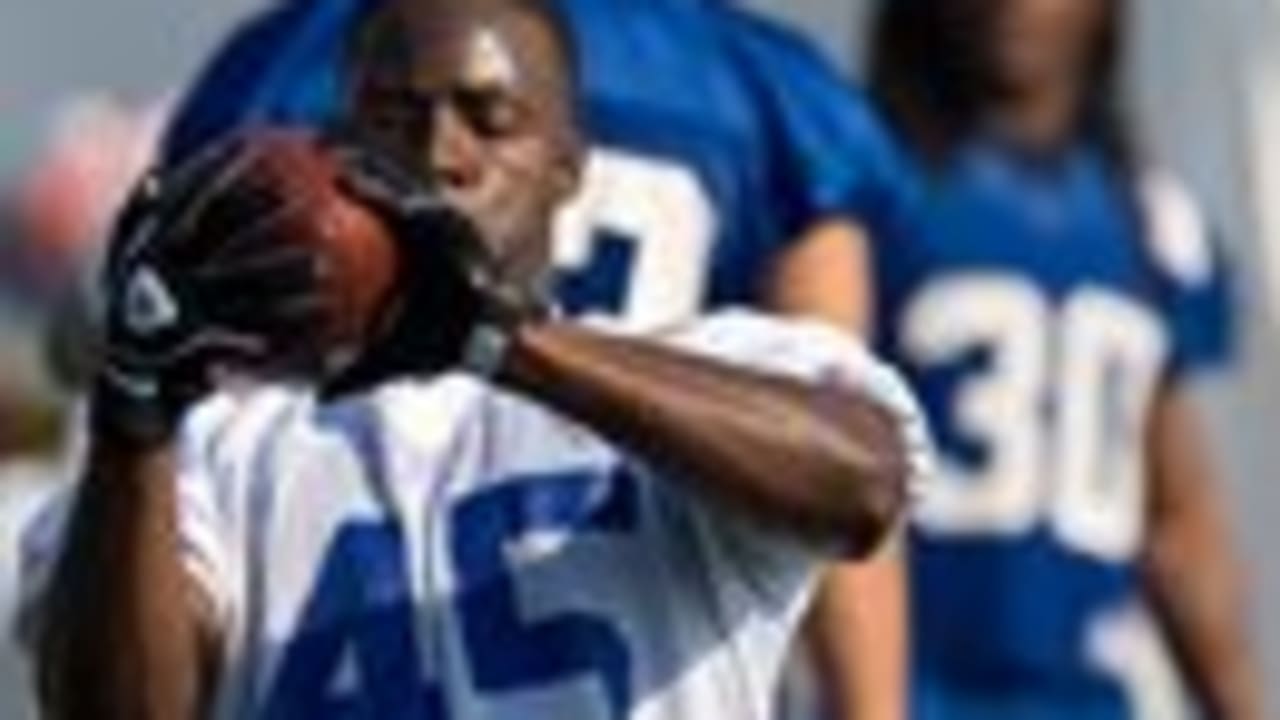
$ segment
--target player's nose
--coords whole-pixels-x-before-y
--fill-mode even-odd
[[[441,103],[433,112],[428,151],[428,163],[434,179],[444,189],[464,190],[476,184],[480,174],[479,141],[460,113],[446,103]]]

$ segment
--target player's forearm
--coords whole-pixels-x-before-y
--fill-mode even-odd
[[[906,575],[901,544],[894,542],[869,560],[836,564],[826,574],[807,620],[807,635],[817,666],[829,716],[846,720],[901,720],[906,717],[907,627]],[[874,310],[874,283],[870,241],[867,229],[847,218],[816,223],[791,242],[773,266],[768,301],[774,310],[826,322],[845,332],[869,337]]]
[[[518,332],[501,378],[508,385],[600,431],[655,463],[760,517],[809,536],[848,539],[856,551],[869,552],[893,526],[903,506],[908,469],[903,442],[888,415],[870,401],[831,387],[820,388],[734,368],[640,341],[611,337],[559,323],[524,328]]]
[[[788,248],[776,258],[768,278],[766,298],[771,310],[788,315],[805,317],[825,322],[842,331],[865,337],[870,337],[874,313],[875,284],[872,271],[871,243],[866,229],[848,219],[831,219],[812,226],[788,244]]]
[[[64,549],[38,612],[35,637],[40,696],[48,716],[60,718],[172,719],[197,716],[201,648],[189,584],[179,563],[173,453],[166,444],[138,444],[99,426],[93,432],[86,470],[66,530]]]
[[[808,634],[817,663],[831,717],[846,720],[901,720],[906,719],[907,628],[906,574],[901,542],[893,542],[874,557],[859,563],[841,563],[827,572],[808,620]]]
[[[1208,534],[1191,528],[1169,526],[1155,531],[1145,562],[1148,588],[1156,609],[1188,678],[1208,717],[1226,720],[1260,720],[1264,717],[1260,677],[1250,649],[1242,574],[1224,540],[1209,540]]]
[[[1157,400],[1151,437],[1152,513],[1143,562],[1149,593],[1178,658],[1210,718],[1230,720],[1258,720],[1263,717],[1261,681],[1249,640],[1245,585],[1239,563],[1232,550],[1223,502],[1215,485],[1207,446],[1189,397],[1177,388],[1167,388]]]

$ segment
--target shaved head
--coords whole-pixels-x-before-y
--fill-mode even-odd
[[[522,72],[538,75],[551,94],[574,104],[577,91],[577,69],[576,50],[564,19],[552,4],[538,0],[391,0],[369,16],[357,32],[353,46],[355,64],[374,56],[393,56],[406,65],[412,64],[415,53],[421,55],[424,50],[454,47],[465,40],[477,27],[504,25],[513,26],[535,58],[527,58]],[[506,63],[510,68],[518,63],[513,58]],[[490,48],[490,57],[498,55]]]

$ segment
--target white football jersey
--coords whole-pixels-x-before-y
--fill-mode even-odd
[[[227,650],[218,700],[221,718],[390,718],[492,720],[767,719],[782,661],[821,564],[836,550],[799,542],[698,494],[691,483],[657,474],[590,431],[526,401],[459,374],[433,382],[390,385],[364,397],[322,407],[300,392],[277,389],[214,399],[194,413],[184,432],[180,477],[180,525],[185,563],[217,607]],[[676,344],[729,361],[805,378],[901,394],[896,379],[852,341],[833,331],[735,312],[702,322],[675,336]]]

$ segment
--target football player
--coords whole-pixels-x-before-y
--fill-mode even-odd
[[[1179,717],[1171,667],[1162,673],[1156,635],[1138,608],[1154,607],[1208,718],[1261,718],[1259,684],[1243,622],[1241,582],[1203,432],[1194,414],[1190,387],[1198,372],[1226,360],[1232,328],[1221,260],[1191,199],[1144,153],[1124,119],[1119,70],[1126,4],[1117,0],[886,0],[880,6],[873,64],[873,88],[914,155],[921,231],[908,242],[876,247],[880,339],[920,392],[943,452],[943,479],[917,509],[912,557],[915,621],[915,717],[924,720]]]
[[[557,235],[558,297],[574,313],[605,314],[631,329],[660,328],[717,305],[749,303],[819,318],[847,331],[866,332],[869,307],[865,245],[871,236],[888,245],[904,231],[902,177],[892,143],[865,101],[798,35],[731,2],[698,0],[557,0],[567,19],[583,72],[581,114],[592,147],[580,195],[562,215]],[[330,122],[335,115],[343,30],[377,1],[279,2],[243,26],[217,54],[184,101],[168,137],[166,154],[175,161],[239,124],[267,122],[313,126]],[[831,573],[813,613],[812,633],[827,675],[830,700],[839,716],[870,720],[896,720],[904,715],[905,626],[902,571],[895,547],[869,560]]]
[[[33,572],[49,574],[29,613],[45,703],[55,717],[380,717],[767,718],[775,677],[799,613],[826,558],[870,553],[893,524],[907,482],[927,465],[922,425],[895,376],[838,331],[741,313],[719,316],[654,339],[628,339],[554,319],[537,299],[549,262],[551,213],[575,188],[581,160],[572,118],[573,72],[554,14],[534,1],[423,0],[387,8],[363,22],[350,54],[349,128],[362,142],[327,149],[342,160],[346,188],[394,227],[410,270],[404,309],[336,384],[351,393],[336,398],[286,385],[224,390],[197,407],[177,448],[177,424],[189,406],[207,396],[225,368],[284,373],[277,354],[317,320],[316,262],[270,242],[297,207],[269,203],[237,182],[246,150],[235,138],[148,179],[123,219],[107,266],[107,353],[93,401],[91,447],[81,487],[62,526],[30,544]]]

